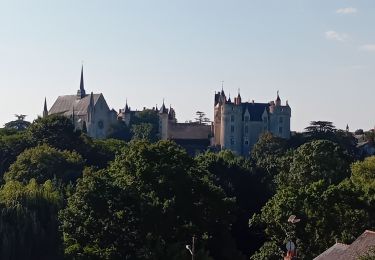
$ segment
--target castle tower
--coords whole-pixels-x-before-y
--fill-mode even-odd
[[[84,83],[83,70],[83,66],[82,64],[81,72],[80,87],[80,88],[77,92],[77,98],[80,99],[84,98],[86,95],[86,93],[84,87]]]
[[[240,90],[238,90],[238,94],[237,97],[235,97],[234,101],[235,105],[240,105],[242,103],[242,99],[240,94]]]
[[[168,138],[168,119],[169,115],[168,114],[168,110],[165,106],[164,100],[163,99],[163,103],[159,111],[159,130],[160,138],[163,140],[167,140]]]
[[[43,115],[43,119],[44,118],[48,116],[47,102],[45,97],[44,105]]]
[[[279,91],[277,91],[277,98],[275,102],[276,104],[276,106],[281,106],[281,100],[279,96]]]

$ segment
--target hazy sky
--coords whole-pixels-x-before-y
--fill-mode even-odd
[[[166,105],[173,104],[180,122],[194,118],[195,110],[205,111],[212,119],[214,91],[220,89],[223,80],[225,91],[233,97],[239,87],[243,100],[266,102],[274,99],[279,89],[283,104],[287,99],[292,109],[292,130],[302,130],[311,120],[329,120],[342,129],[348,123],[352,131],[358,128],[368,129],[374,126],[375,68],[375,0],[167,0],[85,0],[23,0],[0,0],[0,125],[13,119],[15,114],[27,114],[30,121],[42,113],[44,96],[50,107],[58,95],[73,94],[79,89],[80,67],[84,60],[85,87],[87,92],[102,92],[111,108],[124,108],[126,98],[133,109],[140,109],[161,104],[164,97]]]

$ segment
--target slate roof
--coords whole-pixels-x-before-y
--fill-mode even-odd
[[[362,256],[368,252],[371,248],[375,247],[375,232],[373,231],[366,230],[363,234],[356,239],[352,244],[348,245],[337,243],[335,245],[328,249],[320,255],[313,259],[315,260],[356,260],[360,256]]]
[[[74,114],[80,116],[86,115],[90,104],[90,95],[86,95],[81,99],[78,98],[77,95],[65,95],[63,96],[59,96],[49,111],[49,114],[61,114],[67,116],[71,115],[74,107]],[[102,94],[93,94],[94,104],[95,105]]]
[[[245,103],[241,103],[242,109],[242,120],[247,109],[249,111],[250,115],[250,121],[263,121],[262,116],[265,109],[269,112],[269,108],[270,104],[268,103],[256,103],[250,102],[252,103],[247,102]]]

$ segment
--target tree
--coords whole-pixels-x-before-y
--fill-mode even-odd
[[[282,173],[278,175],[277,180],[279,187],[291,186],[294,187],[299,187],[303,188],[304,186],[323,179],[327,186],[331,184],[336,184],[350,176],[350,166],[347,153],[339,146],[331,141],[323,140],[318,140],[307,143],[298,148],[291,159],[290,170]]]
[[[32,123],[28,129],[28,135],[31,142],[36,145],[47,144],[58,149],[65,150],[79,150],[84,144],[80,136],[80,132],[77,132],[73,129],[75,128],[72,122],[69,118],[63,116],[57,115],[51,115],[44,118],[38,118]]]
[[[287,171],[289,170],[290,160],[285,158],[291,155],[287,151],[288,148],[286,140],[278,137],[273,136],[271,133],[264,133],[260,138],[253,148],[251,152],[251,157],[258,169],[264,173],[263,182],[267,184],[269,188],[269,191],[272,195],[276,189],[274,181],[275,176],[281,172],[282,170]]]
[[[300,259],[312,259],[334,244],[336,240],[345,243],[350,243],[370,225],[371,219],[363,204],[359,198],[358,194],[348,181],[344,181],[337,185],[331,185],[327,187],[325,181],[321,180],[310,184],[303,188],[298,189],[290,187],[279,190],[276,194],[265,206],[259,215],[254,215],[250,222],[250,225],[259,225],[264,228],[266,236],[274,246],[270,248],[264,245],[253,258],[258,260],[255,256],[260,255],[273,259],[285,245],[287,241],[287,232],[290,228],[290,224],[287,221],[288,217],[293,214],[297,215],[301,220],[295,227],[295,236],[293,240],[296,244]]]
[[[28,149],[23,152],[18,156],[16,161],[10,166],[9,170],[5,175],[6,181],[15,180],[20,182],[27,183],[34,178],[36,182],[40,184],[50,179],[56,179],[64,183],[68,183],[77,179],[82,173],[84,163],[82,158],[77,152],[61,151],[46,145],[40,146]]]
[[[67,207],[60,212],[61,227],[64,233],[65,255],[77,259],[147,259],[149,253],[142,242],[139,232],[140,225],[139,214],[137,210],[140,200],[137,194],[130,189],[123,189],[117,186],[109,174],[104,170],[95,173],[87,172],[83,178],[78,181],[76,191],[68,200]]]
[[[75,257],[125,259],[140,255],[144,258],[157,259],[189,259],[190,257],[185,247],[193,234],[198,238],[197,249],[198,254],[206,256],[199,259],[208,259],[205,253],[209,251],[217,259],[231,259],[235,251],[227,237],[229,233],[232,217],[231,213],[233,205],[232,200],[228,199],[220,188],[216,186],[206,177],[204,172],[198,170],[193,159],[188,156],[184,150],[173,143],[165,141],[160,141],[153,144],[143,141],[130,143],[106,170],[84,176],[83,180],[79,182],[76,193],[68,202],[68,208],[61,214],[62,227],[65,239],[66,252]],[[211,251],[210,248],[220,248],[219,244],[223,249],[217,252]],[[119,235],[117,230],[125,230],[124,234]]]
[[[17,119],[13,121],[11,121],[5,124],[4,127],[7,129],[14,129],[17,131],[23,131],[27,129],[30,125],[31,123],[25,120],[26,115],[17,115],[17,114],[15,115]]]
[[[153,139],[152,129],[152,125],[149,123],[143,123],[139,124],[136,124],[132,125],[132,127],[131,131],[133,135],[132,139],[135,140],[139,140],[152,141]]]
[[[195,119],[196,122],[200,124],[208,124],[210,122],[209,118],[207,118],[205,113],[201,111],[197,111],[196,114],[197,117]]]
[[[108,138],[116,139],[126,141],[130,141],[131,139],[131,131],[130,129],[123,120],[117,120],[116,123],[112,124],[109,131]]]
[[[152,142],[155,142],[160,139],[158,135],[159,133],[159,116],[157,111],[156,110],[148,109],[144,109],[144,110],[137,113],[132,117],[129,123],[129,127],[134,136],[136,131],[138,136],[134,137],[133,135],[133,139],[145,139],[142,137],[146,137],[146,139]],[[147,132],[146,134],[142,134],[141,130],[146,130]],[[135,126],[137,125],[141,125],[139,127]]]
[[[60,191],[54,187],[50,180],[38,186],[35,180],[31,180],[26,185],[16,181],[8,181],[0,190],[0,251],[1,259],[7,260],[16,259],[14,260],[29,259],[36,260],[63,259],[61,236],[58,229],[57,212],[62,206],[62,196]]]
[[[335,131],[336,129],[332,122],[326,121],[311,121],[309,126],[305,128],[306,132],[312,134],[327,133],[331,133]]]
[[[263,238],[258,236],[259,232],[255,229],[248,226],[248,220],[254,213],[259,212],[269,198],[268,186],[262,181],[263,177],[263,172],[253,167],[250,161],[240,156],[236,156],[232,151],[225,150],[218,153],[207,152],[198,156],[195,158],[199,167],[209,172],[213,183],[223,189],[227,198],[235,198],[236,206],[234,213],[235,217],[235,222],[233,223],[231,233],[236,243],[236,247],[245,255],[250,256],[257,248],[261,246]]]

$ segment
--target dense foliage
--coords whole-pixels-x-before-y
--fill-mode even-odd
[[[119,139],[93,140],[83,132],[75,131],[70,119],[59,116],[51,116],[37,119],[30,125],[18,128],[11,127],[0,129],[0,174],[3,178],[0,190],[0,254],[2,259],[192,259],[187,247],[195,236],[195,260],[224,259],[280,259],[285,252],[285,243],[289,240],[295,240],[301,259],[311,259],[331,246],[337,241],[350,243],[366,229],[375,229],[375,156],[359,161],[354,138],[349,132],[338,130],[330,122],[315,121],[303,132],[286,141],[266,133],[254,147],[249,158],[240,157],[229,151],[207,152],[191,158],[181,147],[170,141],[157,141],[158,119],[155,111],[141,111],[129,126],[120,124],[113,128],[112,137]],[[297,224],[291,224],[286,221],[292,213],[302,220]],[[374,252],[370,251],[363,259],[371,259]]]

